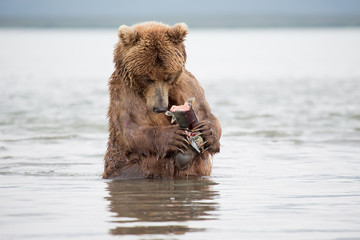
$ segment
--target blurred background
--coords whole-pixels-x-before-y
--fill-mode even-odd
[[[112,239],[121,235],[128,239],[316,239],[359,239],[360,233],[360,0],[281,0],[165,1],[65,0],[59,1],[31,0],[0,0],[0,239]],[[186,68],[195,75],[204,89],[212,110],[222,124],[221,152],[214,157],[212,175],[201,179],[139,180],[127,181],[105,180],[101,179],[108,134],[106,114],[108,105],[107,82],[113,71],[113,51],[117,40],[117,28],[123,24],[132,25],[140,22],[153,20],[171,24],[184,21],[190,28],[185,43],[188,57]]]
[[[238,0],[212,1],[200,0],[196,1],[186,0],[179,2],[160,0],[151,1],[141,0],[128,1],[106,0],[102,1],[92,0],[72,0],[56,1],[36,0],[32,1],[20,0],[0,0],[0,26],[9,27],[82,27],[89,28],[116,27],[121,23],[131,25],[137,22],[153,20],[162,21],[169,24],[173,24],[177,22],[186,22],[190,27],[203,28],[228,28],[251,27],[318,27],[341,26],[356,26],[360,25],[359,1],[355,0],[268,0]]]

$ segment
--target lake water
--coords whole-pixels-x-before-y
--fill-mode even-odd
[[[188,54],[187,68],[196,76],[203,86],[214,113],[219,119],[223,129],[221,153],[214,157],[212,176],[200,179],[115,181],[101,179],[107,139],[107,125],[106,114],[108,102],[107,81],[113,70],[112,53],[117,37],[116,30],[45,30],[1,29],[0,34],[0,239],[147,239],[325,239],[352,240],[360,238],[360,29],[350,29],[262,29],[201,31],[190,29],[186,43]]]

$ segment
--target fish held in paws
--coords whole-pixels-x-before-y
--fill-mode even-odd
[[[175,164],[178,168],[183,169],[187,167],[191,162],[196,154],[204,151],[204,139],[200,136],[200,132],[192,131],[194,124],[198,123],[198,119],[192,107],[192,103],[194,102],[195,98],[191,98],[182,105],[175,105],[170,108],[170,111],[167,111],[165,114],[172,117],[171,123],[177,122],[181,128],[185,130],[187,134],[187,140],[189,143],[189,147],[186,151],[177,153],[175,157]]]

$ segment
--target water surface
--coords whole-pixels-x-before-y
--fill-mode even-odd
[[[188,60],[187,67],[201,83],[214,113],[220,120],[223,130],[221,153],[214,158],[213,176],[198,179],[114,181],[101,179],[107,136],[106,112],[108,103],[107,80],[113,70],[112,53],[117,30],[23,30],[1,29],[0,37],[0,235],[2,239],[155,239],[360,239],[360,46],[360,29],[287,29],[190,31],[187,41]]]

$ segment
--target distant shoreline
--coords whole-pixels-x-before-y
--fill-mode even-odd
[[[140,17],[136,16],[125,16],[87,17],[6,17],[0,16],[0,27],[20,28],[112,28],[117,27],[122,24],[131,25],[139,22],[155,20],[170,24],[181,22],[186,22],[192,28],[276,28],[329,27],[360,27],[360,15],[309,15],[222,15],[189,15],[187,16],[144,16]]]

